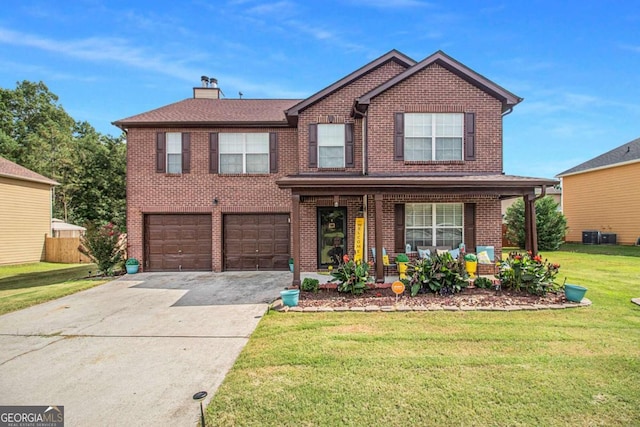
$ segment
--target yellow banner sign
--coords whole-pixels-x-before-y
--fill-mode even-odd
[[[359,217],[355,219],[355,227],[354,250],[354,260],[357,262],[361,262],[363,259],[364,237],[364,227],[365,221],[363,217]]]

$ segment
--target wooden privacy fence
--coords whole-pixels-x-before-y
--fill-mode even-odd
[[[45,261],[57,263],[91,263],[89,257],[81,253],[78,249],[80,245],[80,237],[58,237],[54,238],[50,237],[45,237]]]

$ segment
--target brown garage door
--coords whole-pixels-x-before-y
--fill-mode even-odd
[[[289,218],[288,214],[234,214],[224,216],[224,270],[238,271],[257,270],[288,270],[290,229]]]
[[[145,216],[145,271],[211,271],[212,267],[211,215],[191,214],[150,214]]]

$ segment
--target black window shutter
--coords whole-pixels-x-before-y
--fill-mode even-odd
[[[345,126],[345,168],[355,168],[355,160],[354,137],[354,127],[353,123],[346,123]]]
[[[395,113],[394,120],[394,160],[404,160],[404,113]]]
[[[475,234],[476,204],[474,203],[464,203],[464,241],[467,252],[475,252],[476,242]]]
[[[318,150],[317,143],[318,145],[317,130],[317,124],[309,124],[309,151],[308,155],[309,165],[310,168],[314,168],[318,167]]]
[[[278,144],[277,133],[271,132],[269,135],[269,160],[270,166],[269,164],[270,173],[278,173]]]
[[[218,133],[209,133],[209,172],[214,174],[218,174]]]
[[[465,120],[464,124],[465,132],[465,160],[472,161],[476,159],[475,136],[475,113],[465,113]]]
[[[156,172],[161,173],[166,173],[166,136],[164,132],[157,132],[156,149]]]
[[[182,173],[190,173],[190,162],[191,158],[190,141],[190,133],[182,133]]]
[[[396,253],[403,253],[406,251],[405,242],[405,204],[395,204],[394,211],[395,209],[394,232],[394,248]]]

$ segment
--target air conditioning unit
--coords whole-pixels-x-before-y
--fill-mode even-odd
[[[582,232],[582,243],[585,244],[599,244],[600,242],[600,232],[596,230],[587,230]]]
[[[600,243],[603,244],[612,244],[612,245],[616,244],[617,239],[617,235],[614,233],[602,233],[600,237]]]

